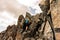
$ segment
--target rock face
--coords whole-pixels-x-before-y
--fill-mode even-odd
[[[8,26],[7,30],[1,33],[0,32],[1,37],[0,35],[0,40],[14,40],[16,35],[17,31],[16,25],[11,25],[13,26]]]
[[[60,16],[60,9],[59,4],[60,6],[60,0],[56,0],[56,4],[54,1],[52,5],[51,3],[51,9],[52,17],[55,29],[56,28],[60,28],[60,18],[59,20]]]
[[[55,28],[57,28],[58,32],[58,34],[56,31],[56,40],[60,40],[59,36],[60,38],[60,0],[56,0],[56,2],[53,2],[51,5],[51,10],[52,16],[54,27]]]

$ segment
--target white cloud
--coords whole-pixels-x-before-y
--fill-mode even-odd
[[[17,0],[19,3],[27,6],[32,6],[36,4],[39,0]]]
[[[17,0],[17,2],[24,5],[28,7],[30,7],[34,9],[36,9],[35,13],[41,13],[42,11],[39,6],[39,2],[42,0]]]
[[[9,13],[11,12],[4,11],[2,12],[0,12],[1,16],[0,14],[0,32],[6,29],[8,25],[18,24],[17,23],[17,19],[13,17],[14,16]]]

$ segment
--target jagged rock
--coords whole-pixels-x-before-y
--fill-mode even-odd
[[[10,36],[7,40],[12,40],[14,39]]]
[[[25,20],[23,15],[20,15],[18,19],[17,26],[18,24],[19,29],[22,28],[24,21]]]
[[[0,33],[0,38],[1,40],[22,40],[23,37],[26,37],[23,35],[28,34],[26,36],[30,36],[31,35],[32,36],[31,32],[33,30],[34,31],[34,27],[37,28],[35,27],[37,25],[37,23],[39,20],[38,20],[40,16],[38,13],[37,15],[33,16],[33,17],[28,12],[27,15],[30,15],[30,16],[28,16],[29,20],[31,20],[30,22],[33,22],[31,23],[30,27],[32,27],[32,28],[30,28],[31,31],[24,32],[22,35],[21,32],[22,30],[21,30],[23,25],[23,23],[25,19],[24,19],[24,17],[21,15],[19,16],[19,18],[18,18],[18,24],[17,25],[13,25],[11,26],[10,25],[7,27],[7,30],[3,31],[2,33]],[[30,39],[30,38],[26,38],[26,40]],[[31,38],[33,40],[34,38]],[[35,19],[35,18],[37,18]],[[32,18],[31,17],[32,17]],[[32,19],[32,20],[31,19]],[[36,20],[37,19],[37,20]],[[37,22],[36,22],[37,21]],[[33,32],[32,32],[33,33]],[[30,34],[30,35],[29,34]]]
[[[26,16],[25,19],[28,19],[31,24],[32,19],[31,21],[31,19],[32,17],[30,13],[26,12]]]
[[[7,30],[5,30],[7,31],[3,33],[2,32],[0,36],[3,35],[2,38],[0,37],[1,39],[2,40],[10,40],[11,37],[11,40],[13,39],[14,40],[17,32],[17,28],[16,25],[11,25],[13,26],[8,26]]]

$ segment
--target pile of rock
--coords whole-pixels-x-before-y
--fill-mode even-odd
[[[15,40],[16,32],[17,34],[17,29],[16,25],[11,25],[13,26],[8,26],[7,30],[6,30],[1,33],[0,34],[0,40]]]

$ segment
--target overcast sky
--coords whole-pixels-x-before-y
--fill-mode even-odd
[[[17,24],[17,17],[21,14],[25,15],[26,10],[29,10],[33,15],[37,13],[41,13],[42,12],[39,6],[38,5],[40,0],[0,0],[0,32],[4,30],[6,30],[6,29],[8,25]]]
[[[17,2],[26,6],[30,8],[30,12],[32,7],[33,12],[31,13],[40,13],[41,11],[40,7],[38,6],[40,5],[38,5],[41,0],[17,0]]]

